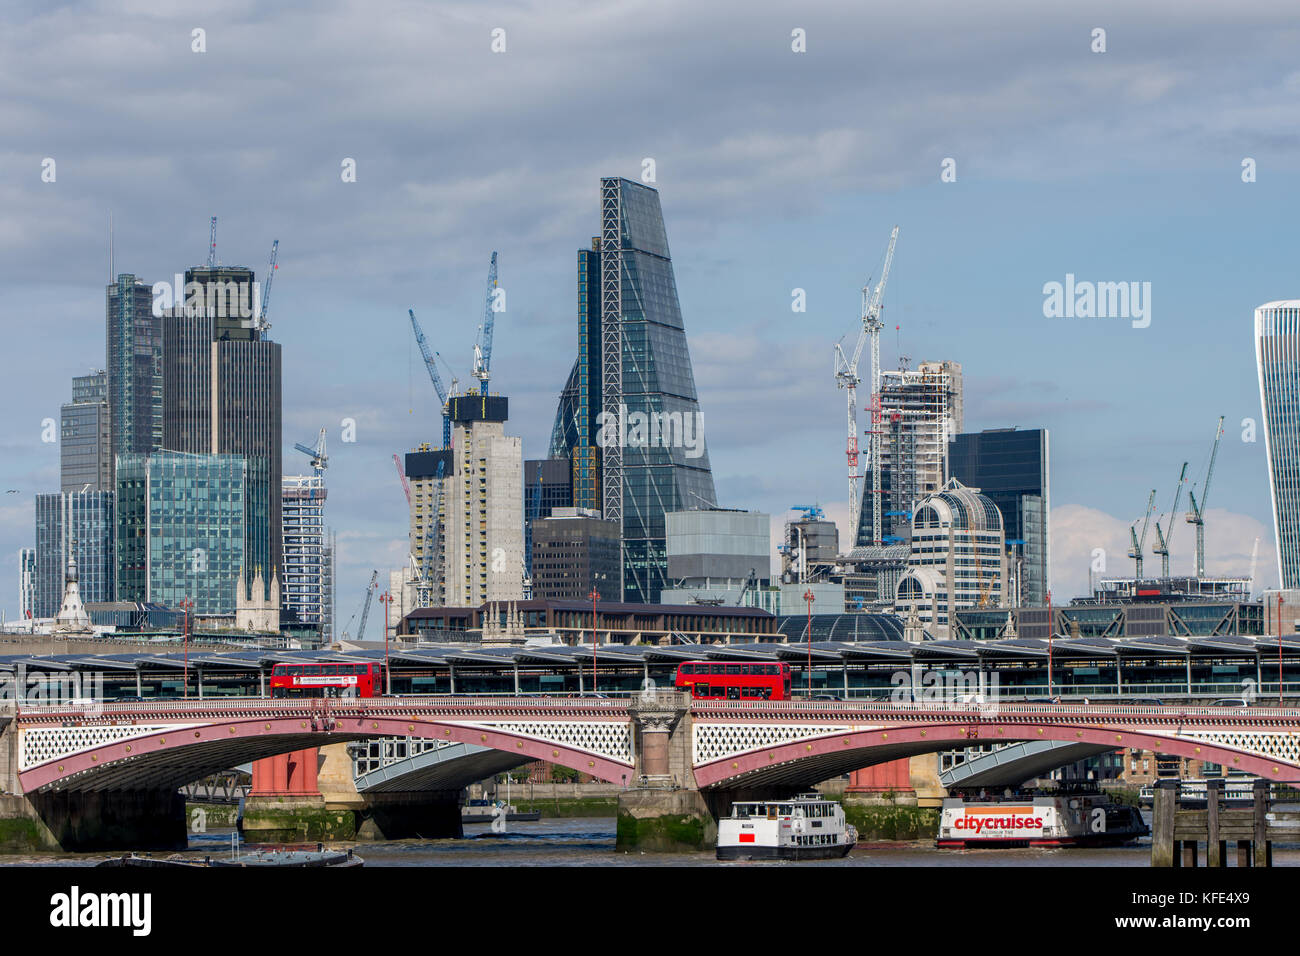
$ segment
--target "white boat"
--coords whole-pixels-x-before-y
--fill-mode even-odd
[[[1072,794],[1014,796],[981,800],[953,797],[944,800],[936,846],[940,848],[1050,846],[1113,846],[1132,842],[1150,832],[1136,808],[1115,803],[1102,793],[1076,793]]]
[[[732,806],[730,815],[718,821],[717,858],[721,860],[803,860],[837,858],[847,855],[857,842],[856,829],[847,823],[842,805],[815,792],[781,800],[736,802]]]

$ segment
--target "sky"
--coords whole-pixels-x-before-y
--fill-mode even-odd
[[[440,437],[439,410],[405,316],[414,307],[431,342],[467,384],[490,254],[498,250],[507,310],[497,316],[492,387],[511,398],[509,432],[523,437],[525,458],[545,456],[556,400],[576,351],[576,254],[599,231],[598,178],[615,174],[638,180],[653,159],[720,504],[769,512],[778,526],[792,505],[819,504],[847,530],[844,394],[834,387],[832,346],[857,340],[862,286],[878,272],[891,226],[901,227],[885,301],[882,365],[948,359],[963,365],[966,428],[1047,427],[1051,439],[1051,579],[1057,601],[1085,592],[1095,549],[1104,549],[1107,575],[1131,575],[1127,532],[1156,488],[1158,512],[1168,512],[1182,461],[1200,490],[1219,415],[1226,426],[1206,510],[1207,571],[1249,575],[1257,539],[1257,590],[1278,580],[1252,331],[1253,308],[1299,294],[1294,261],[1300,126],[1300,13],[1292,3],[1259,0],[1073,4],[967,3],[420,3],[243,3],[7,3],[0,12],[0,355],[0,583],[0,610],[17,614],[17,549],[34,544],[34,495],[58,490],[58,444],[41,441],[42,423],[70,399],[71,377],[103,367],[109,214],[113,215],[116,270],[158,282],[206,259],[209,217],[218,216],[218,259],[264,271],[273,239],[281,243],[269,319],[283,350],[285,471],[323,426],[329,431],[328,521],[338,532],[338,619],[360,607],[369,573],[406,562],[406,507],[391,456]],[[1047,317],[1044,285],[1076,281],[1150,283],[1150,320]],[[1191,571],[1193,527],[1178,520],[1171,547],[1174,573]],[[356,442],[342,441],[344,419],[356,421]]]

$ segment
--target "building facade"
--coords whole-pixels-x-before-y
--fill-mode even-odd
[[[594,587],[602,601],[616,601],[621,590],[619,561],[621,545],[620,530],[617,523],[602,519],[596,511],[572,508],[556,508],[549,517],[534,520],[532,540],[533,598],[547,600],[587,600]]]
[[[914,512],[908,566],[898,585],[895,598],[896,611],[905,617],[915,611],[923,626],[938,639],[950,637],[955,612],[962,608],[1002,608],[1005,573],[1004,535],[1001,514],[991,499],[981,494],[979,488],[969,488],[951,478],[938,492],[923,499]]]
[[[110,424],[110,443],[112,456],[147,453],[159,447],[162,439],[162,318],[153,314],[152,287],[131,274],[122,274],[106,290],[106,387]]]
[[[453,423],[453,471],[445,486],[442,528],[442,604],[459,607],[477,606],[487,601],[506,601],[523,599],[523,464],[521,439],[503,433],[508,414],[508,401],[505,397],[470,394],[451,397],[448,409]]]
[[[60,452],[61,491],[66,493],[85,490],[112,491],[112,461],[110,419],[106,371],[102,370],[91,375],[74,377],[72,401],[61,407]]]
[[[551,516],[556,508],[573,508],[572,470],[568,458],[528,460],[524,462],[525,569],[526,577],[532,579],[532,554],[533,524],[535,520]]]
[[[116,579],[115,544],[115,496],[112,491],[93,491],[37,495],[35,501],[35,584],[32,611],[36,618],[53,618],[58,611],[63,597],[69,557],[73,557],[79,570],[81,596],[86,601],[100,602],[113,600]]]
[[[670,588],[664,589],[663,603],[687,603],[691,600],[757,607],[763,605],[763,593],[771,583],[771,520],[768,514],[735,510],[714,509],[670,512],[666,513],[666,540]]]
[[[578,357],[561,396],[552,434],[551,457],[563,456],[571,461],[574,506],[596,510],[622,526],[623,595],[628,602],[656,602],[668,581],[665,512],[716,506],[716,496],[658,191],[622,178],[601,179],[601,234],[578,257]]]
[[[1277,549],[1281,587],[1288,590],[1300,587],[1300,299],[1269,302],[1257,308],[1254,317],[1254,340]]]
[[[332,552],[324,521],[324,509],[327,493],[323,474],[307,476],[283,476],[282,483],[283,568],[279,575],[281,604],[287,621],[296,621],[326,637],[332,634],[333,590]]]
[[[856,546],[881,546],[905,541],[910,530],[913,511],[920,500],[940,489],[948,477],[948,449],[950,440],[962,430],[965,416],[961,365],[951,361],[921,362],[916,370],[882,370],[879,425],[881,448],[881,529],[875,529],[870,489],[873,485],[869,464],[855,542]]]
[[[19,614],[21,619],[28,620],[35,617],[36,583],[36,548],[20,548],[18,556],[19,578]]]
[[[455,462],[451,451],[442,449],[434,450],[426,442],[406,455],[404,471],[410,490],[409,513],[409,549],[414,567],[407,572],[395,572],[402,583],[400,588],[395,584],[389,591],[406,607],[440,604],[445,603],[445,588],[441,585],[435,588],[431,582],[440,577],[446,536],[444,525]],[[407,590],[413,592],[407,601]],[[441,503],[438,495],[441,490]]]
[[[1018,430],[1013,427],[960,434],[949,445],[949,474],[963,484],[980,489],[981,494],[993,500],[1003,517],[1005,537],[1010,555],[1008,565],[1009,577],[1008,600],[1013,606],[1045,604],[1051,586],[1048,559],[1050,544],[1050,484],[1048,432],[1044,429]]]
[[[121,456],[117,462],[117,538],[118,600],[180,607],[182,599],[192,601],[194,614],[233,615],[236,610],[238,581],[250,582],[260,569],[264,580],[273,577],[264,566],[251,562],[256,552],[249,538],[265,532],[266,518],[264,501],[249,495],[250,475],[256,463],[237,455],[208,455],[161,451],[148,455]]]
[[[244,267],[223,266],[215,268],[192,268],[185,273],[185,288],[193,294],[186,306],[173,309],[162,319],[162,448],[199,455],[239,455],[248,459],[249,532],[246,572],[250,579],[256,567],[264,567],[264,590],[283,565],[281,348],[266,337],[266,330],[251,314],[258,307],[254,272]]]

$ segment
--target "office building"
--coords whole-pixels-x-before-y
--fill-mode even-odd
[[[565,458],[529,460],[524,462],[525,572],[527,578],[532,578],[532,534],[533,522],[537,519],[551,516],[555,508],[573,508],[572,474],[569,460]]]
[[[279,576],[281,603],[285,623],[312,629],[325,638],[332,634],[333,588],[332,552],[324,521],[324,509],[327,493],[323,474],[307,476],[283,476],[282,483],[283,566]]]
[[[122,274],[106,290],[106,388],[110,423],[110,444],[112,456],[150,452],[160,446],[162,435],[162,318],[153,314],[152,287],[131,274]]]
[[[73,378],[72,401],[61,407],[60,450],[61,491],[66,493],[85,490],[112,491],[112,459],[109,406],[107,399],[107,377],[104,369],[90,375]]]
[[[882,370],[879,422],[871,425],[881,433],[881,529],[875,529],[871,490],[874,484],[868,467],[855,542],[856,546],[882,546],[906,541],[914,508],[921,499],[939,490],[948,476],[948,448],[950,440],[963,430],[964,408],[961,365],[952,361],[922,362],[916,369]]]
[[[79,588],[83,600],[90,602],[112,601],[115,592],[116,566],[114,554],[115,496],[112,491],[92,491],[36,495],[35,503],[35,584],[32,611],[36,618],[52,618],[58,613],[64,593],[66,574],[70,557],[74,558],[79,571]]]
[[[424,443],[405,456],[404,471],[410,491],[409,512],[409,545],[412,567],[394,574],[391,592],[404,610],[415,607],[442,604],[446,598],[442,585],[435,589],[431,583],[441,578],[441,564],[445,540],[444,523],[455,465],[451,450],[431,448],[428,443]],[[438,492],[441,488],[442,496],[435,522],[434,508],[438,505]]]
[[[603,602],[617,601],[620,590],[619,558],[621,545],[620,530],[616,522],[605,520],[596,511],[563,507],[554,509],[551,515],[533,520],[532,553],[533,576],[532,580],[533,598],[548,600],[589,600],[594,587]]]
[[[237,455],[248,459],[250,466],[246,473],[249,529],[245,559],[249,583],[257,567],[264,568],[264,594],[269,594],[271,579],[282,573],[282,462],[281,347],[266,337],[266,327],[251,315],[258,305],[253,271],[247,268],[225,266],[214,268],[192,268],[185,273],[185,288],[195,295],[184,307],[172,309],[163,319],[162,379],[163,383],[162,448],[195,455]]]
[[[1280,585],[1285,589],[1300,588],[1300,299],[1269,302],[1257,308],[1254,317],[1254,338],[1272,506],[1277,546]]]
[[[552,434],[551,457],[567,457],[571,462],[574,506],[596,510],[621,525],[624,599],[629,602],[657,602],[668,581],[665,512],[716,506],[716,496],[658,191],[622,178],[601,179],[601,234],[578,254],[578,356],[561,395]]]
[[[251,583],[260,570],[265,601],[278,575],[256,562],[257,542],[250,539],[265,532],[265,501],[248,493],[248,488],[264,483],[264,460],[234,455],[191,454],[166,450],[149,455],[120,456],[117,462],[117,560],[119,601],[160,604],[175,609],[188,598],[196,615],[235,615],[239,582]]]
[[[523,464],[521,439],[503,433],[509,410],[506,397],[468,394],[451,397],[448,410],[453,424],[453,474],[447,479],[443,507],[441,604],[456,607],[477,606],[485,602],[523,599]]]
[[[1002,608],[1005,573],[1004,533],[1001,514],[991,499],[951,478],[939,491],[922,500],[914,513],[907,570],[899,581],[895,599],[896,611],[904,617],[915,612],[924,628],[939,640],[949,637],[955,612],[962,608]]]
[[[1050,582],[1048,557],[1050,544],[1049,457],[1048,431],[1044,429],[1019,430],[1015,428],[1001,428],[957,435],[949,445],[949,474],[963,484],[979,488],[981,494],[994,501],[1002,515],[1009,556],[1009,583],[1018,582],[1017,589],[1008,588],[1008,602],[1014,606],[1045,604]]]
[[[666,541],[670,587],[663,590],[662,604],[688,603],[739,605],[770,608],[771,561],[770,516],[763,513],[721,509],[670,512],[666,514]]]
[[[23,547],[19,549],[18,559],[19,573],[19,614],[21,619],[29,620],[35,616],[36,586],[36,548]]]

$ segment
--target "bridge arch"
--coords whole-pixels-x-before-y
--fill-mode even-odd
[[[1212,762],[1271,780],[1300,780],[1300,761],[1265,756],[1229,745],[1193,737],[1068,724],[971,721],[965,724],[949,722],[890,727],[841,730],[758,748],[696,765],[695,776],[700,788],[723,790],[754,787],[807,785],[868,766],[896,759],[977,745],[1042,740],[1095,745],[1107,749],[1136,748]]]
[[[18,778],[24,794],[53,790],[81,791],[179,788],[185,784],[237,764],[315,746],[379,737],[418,737],[480,746],[511,755],[512,766],[533,760],[543,760],[583,772],[606,782],[628,783],[635,772],[630,758],[624,761],[563,742],[536,736],[513,729],[409,715],[353,714],[322,717],[303,714],[249,717],[245,716],[163,726],[98,723],[64,729],[68,739],[84,742],[76,751],[42,759],[28,747],[32,731],[54,729],[44,726],[20,727],[20,768]]]

